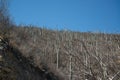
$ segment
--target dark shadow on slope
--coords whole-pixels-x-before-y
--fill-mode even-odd
[[[8,46],[9,47],[5,50],[0,50],[0,54],[2,55],[2,60],[0,62],[0,80],[58,80],[58,78],[51,72],[43,71],[39,68],[34,66],[26,57],[24,57],[18,49],[14,47]]]
[[[47,72],[47,68],[45,71],[40,70],[40,68],[34,66],[26,57],[22,56],[22,54],[19,50],[15,48],[11,48],[11,52],[15,54],[12,55],[14,55],[19,62],[19,63],[22,67],[24,70],[29,70],[32,74],[33,72],[34,73],[34,76],[33,76],[33,73],[32,75],[30,75],[34,77],[35,76],[36,77],[38,77],[38,79],[41,75],[42,80],[58,80],[56,76],[51,72]],[[29,75],[28,74],[28,76],[29,76]],[[36,80],[36,79],[35,78],[35,80]]]

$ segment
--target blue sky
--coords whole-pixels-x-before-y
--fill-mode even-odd
[[[66,29],[74,31],[80,31],[85,32],[89,31],[94,32],[100,31],[101,32],[116,33],[120,33],[120,0],[11,0],[10,5],[9,12],[10,10],[10,15],[11,15],[14,22],[19,25],[19,24],[23,24],[30,25],[30,24],[35,25],[40,27],[44,27],[42,26],[52,29]]]

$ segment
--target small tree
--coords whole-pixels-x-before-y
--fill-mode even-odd
[[[9,32],[10,20],[8,13],[8,3],[7,2],[9,1],[5,0],[0,0],[0,34],[5,34]]]

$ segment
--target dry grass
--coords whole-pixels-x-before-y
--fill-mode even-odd
[[[118,34],[114,34],[94,33],[85,33],[66,31],[55,31],[44,29],[28,26],[23,27],[19,26],[20,27],[13,27],[13,28],[10,33],[11,43],[15,43],[14,44],[23,54],[25,56],[31,59],[35,65],[40,67],[41,69],[43,64],[43,63],[49,68],[55,72],[56,71],[60,71],[60,74],[62,74],[66,80],[84,80],[87,78],[89,80],[94,78],[96,80],[101,80],[99,79],[106,80],[110,80],[110,78],[111,78],[120,71],[120,62],[119,64],[120,57],[119,59],[120,54],[119,49],[120,51],[120,44],[119,46],[120,40],[120,35]],[[71,56],[71,60],[70,58]]]
[[[83,33],[79,32],[63,31],[56,31],[50,30],[43,28],[39,28],[32,26],[17,26],[12,24],[5,8],[6,8],[6,5],[3,9],[3,6],[0,6],[0,35],[4,35],[10,38],[10,45],[12,45],[20,50],[24,56],[26,56],[33,64],[33,65],[45,70],[45,68],[49,69],[49,72],[53,72],[57,74],[57,75],[61,77],[61,76],[66,80],[86,80],[84,79],[91,80],[118,80],[120,73],[120,35],[118,34],[114,34],[94,33]],[[5,2],[6,0],[5,0],[0,0],[0,3],[0,5],[6,3]],[[4,3],[1,2],[2,1],[4,2]]]

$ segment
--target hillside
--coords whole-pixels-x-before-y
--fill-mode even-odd
[[[18,26],[12,22],[11,17],[10,18],[7,2],[9,0],[0,0],[0,80],[120,80],[120,34],[95,33],[87,32],[77,32],[62,30],[50,30],[45,28],[41,28],[36,26],[32,26],[20,25]]]
[[[9,45],[9,43],[7,39],[0,36],[0,80],[59,80],[52,72],[48,72],[47,69],[47,67],[43,69],[41,69],[33,65],[26,57],[22,56],[21,52],[16,48],[11,45]]]
[[[119,34],[115,34],[95,33],[86,33],[67,31],[56,31],[50,30],[43,28],[39,28],[32,26],[20,26],[16,27],[12,27],[10,31],[9,37],[10,39],[10,43],[14,45],[17,49],[21,51],[22,55],[29,59],[29,60],[33,62],[33,64],[41,69],[43,68],[43,65],[48,67],[50,71],[59,76],[65,78],[65,80],[86,80],[84,79],[93,80],[119,80],[120,76],[120,36]]]

